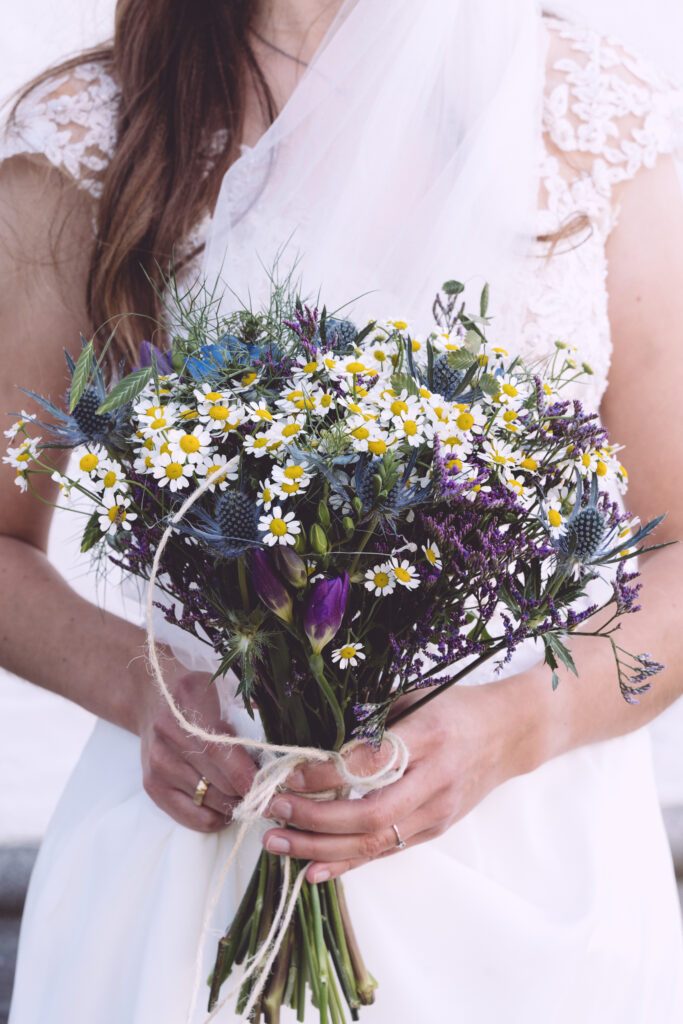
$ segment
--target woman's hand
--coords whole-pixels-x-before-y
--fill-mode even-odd
[[[270,829],[263,838],[266,849],[312,862],[306,875],[309,882],[322,882],[376,858],[398,852],[394,823],[408,847],[437,837],[476,806],[497,785],[536,766],[539,759],[532,723],[516,678],[497,683],[451,689],[394,726],[409,748],[410,762],[404,778],[361,799],[317,801],[297,793],[313,793],[336,787],[342,783],[333,765],[313,766],[290,775],[287,791],[273,799],[267,815],[292,827]],[[370,775],[387,761],[387,744],[376,752],[368,746],[358,747],[348,755],[349,769],[357,774]]]
[[[234,807],[251,786],[257,766],[243,747],[227,747],[203,742],[187,733],[177,722],[163,696],[152,680],[147,677],[142,688],[137,720],[141,746],[144,789],[154,802],[180,824],[197,831],[214,832],[224,829],[231,819]],[[164,678],[186,718],[205,729],[216,732],[233,732],[220,717],[220,705],[216,686],[208,673],[189,672],[176,663],[165,662]],[[203,774],[209,784],[202,805],[197,807],[192,800],[198,781]]]

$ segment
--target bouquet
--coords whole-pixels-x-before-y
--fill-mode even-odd
[[[576,673],[568,638],[597,613],[610,609],[600,628],[580,632],[603,637],[614,652],[618,683],[625,700],[635,702],[661,667],[649,654],[630,655],[616,640],[620,616],[637,611],[638,573],[625,570],[661,519],[641,525],[611,499],[606,484],[625,492],[628,476],[596,415],[561,394],[565,386],[591,370],[561,341],[546,363],[530,366],[489,342],[488,289],[483,292],[477,316],[466,311],[460,282],[449,281],[434,301],[434,330],[418,335],[404,320],[372,321],[361,328],[300,299],[289,284],[274,284],[269,308],[222,315],[210,300],[178,303],[177,325],[167,351],[145,342],[140,365],[107,388],[93,342],[84,341],[77,362],[66,354],[71,380],[64,408],[27,390],[43,412],[23,415],[10,431],[9,456],[23,490],[37,473],[50,473],[59,482],[65,502],[80,494],[89,504],[81,545],[148,581],[163,533],[167,532],[155,593],[167,619],[209,644],[220,662],[215,677],[234,670],[245,709],[259,715],[269,743],[340,751],[349,740],[379,744],[401,697],[421,694],[402,715],[418,708],[489,660],[499,669],[529,637],[541,643],[553,689],[560,662]],[[278,1022],[282,1005],[292,1006],[303,1021],[308,992],[322,1022],[340,1022],[374,1000],[375,981],[363,962],[339,879],[315,886],[304,881],[269,971],[251,970],[238,993],[237,1009],[254,1021]],[[235,916],[220,940],[209,984],[209,1010],[235,965],[263,964],[262,948],[292,881],[282,858],[263,851]],[[74,473],[55,474],[46,456],[52,447],[76,449]],[[580,602],[596,577],[608,584],[603,604]],[[175,516],[185,499],[202,491],[181,519]]]

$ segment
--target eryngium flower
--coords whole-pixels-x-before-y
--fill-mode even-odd
[[[260,600],[276,615],[281,619],[289,623],[293,621],[293,602],[291,596],[280,578],[274,570],[270,556],[262,550],[256,549],[251,552],[250,560],[251,580],[255,591]]]
[[[605,517],[597,508],[589,506],[581,511],[570,521],[566,530],[561,538],[560,548],[564,554],[572,555],[577,559],[583,561],[590,558],[598,552],[606,531]]]
[[[433,389],[449,401],[453,400],[464,377],[462,372],[451,367],[449,363],[447,354],[442,354],[435,360],[433,370]]]
[[[323,579],[316,582],[311,589],[304,611],[304,629],[314,653],[320,654],[325,646],[330,642],[340,629],[346,609],[349,594],[350,580],[347,572],[332,579]]]
[[[215,514],[216,520],[225,543],[226,551],[232,545],[232,558],[241,554],[258,539],[258,510],[253,501],[246,495],[240,492],[227,492],[220,495],[216,503]]]

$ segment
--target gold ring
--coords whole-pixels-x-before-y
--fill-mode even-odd
[[[208,780],[202,775],[198,782],[192,799],[194,804],[198,806],[202,806],[209,784]]]
[[[406,848],[407,844],[402,838],[399,832],[398,828],[396,824],[392,824],[391,826],[395,833],[397,842],[396,845],[398,849],[402,849]]]

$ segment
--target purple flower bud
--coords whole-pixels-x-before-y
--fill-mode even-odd
[[[297,588],[301,588],[306,586],[308,581],[308,575],[305,563],[292,547],[286,546],[278,545],[275,552],[275,559],[278,568],[288,583]]]
[[[142,369],[153,365],[153,358],[159,374],[170,374],[173,369],[171,362],[170,355],[161,351],[158,347],[149,341],[144,340],[140,343],[138,363],[135,369]]]
[[[293,621],[293,604],[291,596],[281,580],[274,570],[268,554],[260,549],[253,549],[250,556],[251,580],[257,595],[264,604],[279,618],[289,623]]]
[[[347,605],[350,582],[348,572],[341,576],[317,581],[312,587],[304,610],[304,629],[315,654],[319,654],[340,629]]]

